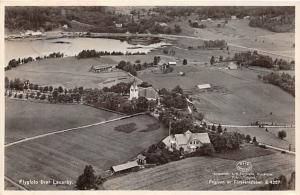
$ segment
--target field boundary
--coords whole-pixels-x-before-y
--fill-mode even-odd
[[[67,129],[59,130],[49,133],[37,135],[32,137],[25,138],[14,142],[9,143],[4,145],[6,147],[4,148],[9,147],[18,144],[33,140],[44,137],[56,134],[64,133],[65,132],[77,130],[100,125],[112,122],[129,118],[137,116],[147,114],[143,112],[144,113],[139,113],[131,115],[129,115],[113,119],[91,124],[77,127]]]
[[[14,186],[22,190],[23,190],[27,191],[28,189],[21,185],[17,183],[11,179],[6,176],[4,176],[4,180],[5,180],[10,183]]]
[[[130,115],[127,115],[127,114],[116,111],[101,107],[97,107],[90,104],[83,103],[82,105],[88,106],[94,108],[106,111],[118,114],[128,116]]]

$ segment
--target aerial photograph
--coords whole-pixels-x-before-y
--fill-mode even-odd
[[[5,108],[4,157],[4,189],[8,191],[85,190],[217,191],[271,191],[276,190],[295,191],[295,174],[296,142],[295,133],[295,6],[4,6],[4,95]]]

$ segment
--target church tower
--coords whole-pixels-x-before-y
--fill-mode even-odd
[[[139,92],[137,82],[135,78],[134,81],[130,88],[130,95],[129,100],[132,100],[134,98],[138,99],[138,90]]]

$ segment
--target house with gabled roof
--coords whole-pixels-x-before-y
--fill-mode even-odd
[[[211,144],[208,134],[209,133],[193,133],[189,130],[182,134],[178,134],[170,135],[164,139],[162,141],[170,151],[174,150],[174,149],[182,151],[180,150],[182,150],[186,153],[194,152],[195,151],[199,148],[205,144]]]

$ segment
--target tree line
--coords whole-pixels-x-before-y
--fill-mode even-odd
[[[212,40],[206,41],[205,39],[204,44],[204,48],[219,48],[223,49],[223,48],[227,47],[227,44],[225,40]]]
[[[245,65],[258,66],[266,68],[275,68],[277,65],[280,70],[289,70],[293,68],[295,62],[293,61],[287,62],[286,60],[282,59],[277,59],[277,57],[274,61],[270,56],[260,54],[256,51],[250,52],[252,51],[247,51],[249,52],[245,52],[235,53],[235,54],[232,60],[237,61],[237,63],[241,65]]]
[[[268,74],[261,77],[260,75],[259,78],[262,78],[263,81],[267,83],[274,84],[272,85],[278,86],[295,97],[295,76],[292,77],[292,76],[288,74],[283,72],[284,73],[280,74],[277,73],[272,72]]]
[[[126,53],[114,51],[113,52],[103,51],[97,51],[93,49],[94,50],[83,50],[76,55],[77,59],[87,58],[91,58],[103,56],[114,55],[144,55],[147,53],[143,52],[137,52],[131,53],[133,52],[124,52]]]
[[[24,98],[28,99],[30,98],[38,100],[44,100],[50,103],[80,103],[80,102],[96,107],[100,108],[104,108],[115,111],[120,112],[127,114],[132,114],[142,112],[150,111],[154,109],[155,101],[149,101],[144,97],[140,97],[137,99],[132,100],[128,100],[128,95],[130,87],[132,83],[127,83],[121,82],[117,84],[110,87],[105,87],[102,89],[86,89],[82,87],[78,87],[67,89],[61,86],[57,87],[49,86],[41,86],[32,83],[28,80],[22,81],[18,78],[10,80],[5,76],[5,83],[6,95],[10,97],[14,94],[12,90],[18,91],[15,94],[15,98],[23,99]],[[145,87],[150,85],[147,83],[140,84]]]
[[[250,19],[249,26],[254,27],[258,27],[262,28],[275,32],[287,32],[294,31],[295,29],[295,15],[291,15],[283,14],[285,15],[276,16],[278,17],[266,16],[254,17]]]
[[[54,52],[47,55],[46,55],[42,57],[39,56],[35,58],[31,57],[23,58],[14,59],[10,60],[8,64],[5,68],[5,71],[10,70],[10,69],[18,67],[19,65],[28,63],[33,61],[37,61],[42,59],[53,58],[60,58],[64,57],[64,54],[59,52]]]
[[[192,14],[196,14],[200,20],[203,19],[212,18],[214,19],[229,18],[233,15],[237,16],[237,18],[242,18],[245,16],[261,16],[265,15],[269,17],[274,17],[286,14],[291,15],[295,15],[295,7],[291,6],[193,6],[167,7],[162,6],[153,8],[154,11],[158,12],[167,16],[171,18],[180,17],[186,17]]]

